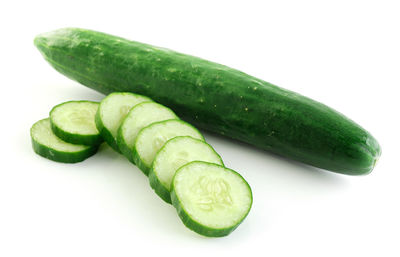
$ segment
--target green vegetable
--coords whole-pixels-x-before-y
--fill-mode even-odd
[[[75,28],[66,28],[40,35],[35,38],[35,44],[47,61],[59,72],[87,86],[105,94],[117,91],[127,91],[145,95],[174,110],[178,116],[198,127],[237,139],[286,157],[321,168],[346,174],[357,175],[370,173],[381,153],[380,146],[373,136],[348,118],[323,104],[228,67],[195,57],[179,53],[166,49],[136,42],[98,32]]]
[[[167,203],[171,203],[170,193],[172,180],[176,170],[187,163],[194,161],[203,161],[223,165],[223,162],[221,158],[210,145],[202,140],[197,139],[187,136],[179,136],[167,141],[164,145],[158,152],[153,161],[149,174],[150,185],[159,196]]]
[[[98,109],[99,103],[90,101],[71,101],[62,103],[54,107],[50,112],[50,120],[53,133],[62,140],[73,144],[96,145],[100,144],[103,140],[95,124],[95,115]]]
[[[200,234],[211,237],[216,237],[225,236],[232,232],[243,220],[247,215],[250,210],[252,203],[252,193],[249,185],[238,173],[232,170],[216,164],[198,161],[195,161],[183,166],[177,170],[173,179],[171,195],[172,202],[185,226],[194,231]]]
[[[173,119],[159,122],[155,122],[140,130],[136,138],[135,144],[133,150],[133,156],[134,160],[138,167],[142,170],[145,175],[148,175],[153,161],[157,153],[168,140],[178,136],[190,136],[197,139],[204,140],[203,136],[196,128],[189,124],[181,120]]]
[[[143,102],[133,107],[129,112],[123,121],[118,130],[117,141],[118,146],[121,151],[128,159],[130,161],[134,163],[132,150],[138,133],[142,128],[155,122],[164,120],[173,119],[178,119],[174,112],[168,108],[164,106],[154,102]]]
[[[59,138],[53,133],[51,128],[50,119],[46,118],[37,122],[32,126],[30,131],[31,135],[32,145],[34,152],[41,156],[54,161],[68,163],[73,163],[80,162],[95,154],[97,152],[98,146],[79,145],[75,144],[68,143],[64,141]]]
[[[123,120],[132,107],[142,102],[149,101],[152,100],[147,97],[135,94],[123,92],[117,92],[110,94],[101,101],[97,112],[95,118],[96,127],[100,132],[103,138],[112,148],[118,152],[121,152],[117,144],[117,132]]]

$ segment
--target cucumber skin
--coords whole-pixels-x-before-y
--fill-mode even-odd
[[[381,153],[381,148],[373,136],[350,119],[323,104],[228,67],[191,56],[94,31],[75,28],[67,28],[40,35],[35,38],[35,44],[44,57],[55,69],[68,77],[104,94],[119,91],[125,91],[145,95],[175,111],[178,116],[197,127],[230,137],[256,146],[262,149],[320,168],[344,174],[355,175],[367,174],[372,171]]]
[[[95,118],[95,123],[97,128],[105,142],[107,142],[108,145],[118,153],[122,154],[121,153],[120,149],[119,149],[115,139],[111,133],[104,125],[100,117],[100,114],[99,109],[96,113]]]
[[[207,237],[221,237],[229,235],[232,232],[240,225],[247,216],[250,211],[253,201],[252,193],[251,188],[245,179],[237,172],[228,168],[224,167],[224,168],[229,170],[235,173],[241,177],[246,183],[250,191],[251,195],[251,200],[250,207],[248,211],[240,221],[233,226],[228,228],[220,229],[211,228],[200,224],[191,218],[189,214],[183,209],[178,198],[174,188],[174,179],[173,181],[171,191],[171,200],[173,205],[177,211],[178,215],[182,221],[185,226],[191,230],[197,233]],[[194,161],[186,164],[179,168],[175,174],[176,175],[180,169],[184,167],[193,163],[206,163],[212,165],[218,165],[217,164],[200,161]]]
[[[86,135],[72,134],[68,132],[63,130],[54,124],[51,118],[51,114],[54,109],[59,106],[70,102],[83,102],[98,103],[96,102],[83,100],[81,101],[71,101],[62,103],[58,105],[54,106],[50,112],[50,120],[51,128],[54,134],[61,139],[66,142],[72,143],[73,144],[94,145],[99,145],[103,142],[103,138],[100,134],[98,135]]]
[[[92,156],[97,152],[98,148],[98,146],[91,146],[89,147],[85,150],[78,152],[73,153],[67,152],[58,151],[53,149],[49,149],[48,147],[41,144],[32,139],[32,145],[34,152],[43,157],[53,161],[64,163],[76,163],[81,162],[88,158]]]
[[[151,187],[160,198],[164,201],[169,204],[172,204],[171,195],[170,191],[167,190],[161,183],[153,170],[153,164],[149,171],[148,175],[149,181],[149,183]],[[162,147],[160,150],[161,151]]]
[[[148,176],[150,171],[150,167],[147,166],[142,160],[137,152],[135,146],[132,150],[132,155],[133,163],[147,176]]]
[[[64,163],[74,163],[81,162],[90,157],[94,155],[98,150],[99,146],[87,146],[87,148],[79,152],[68,152],[60,151],[53,149],[49,148],[49,147],[42,144],[33,139],[32,132],[32,127],[30,132],[31,136],[31,139],[32,147],[35,153],[43,157],[53,161]]]
[[[101,135],[86,135],[72,134],[68,132],[63,130],[57,126],[52,122],[51,123],[51,128],[54,134],[61,139],[66,142],[74,144],[80,144],[92,146],[99,145],[103,142],[103,139]]]
[[[117,135],[117,141],[116,141],[120,152],[133,164],[136,165],[135,161],[133,157],[133,151],[127,144],[123,138],[122,134],[119,128]]]

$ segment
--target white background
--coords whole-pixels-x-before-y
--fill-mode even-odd
[[[161,1],[37,1],[5,1],[0,4],[1,33],[0,48],[1,125],[0,212],[0,256],[222,256],[376,256],[400,256],[400,221],[399,114],[400,109],[398,89],[400,85],[400,10],[395,1],[352,1]],[[81,99],[100,100],[102,95],[62,76],[47,64],[33,45],[34,35],[59,28],[72,26],[93,29],[190,54],[221,63],[320,101],[340,111],[370,131],[380,142],[384,153],[371,175],[359,177],[341,175],[306,166],[222,137],[205,134],[207,140],[222,156],[227,166],[240,172],[251,185],[254,196],[253,208],[244,222],[229,236],[222,238],[204,238],[185,228],[173,208],[158,198],[151,189],[145,176],[122,156],[103,145],[98,154],[82,163],[70,165],[52,162],[33,154],[28,130],[34,122],[45,117],[53,106],[64,101]]]

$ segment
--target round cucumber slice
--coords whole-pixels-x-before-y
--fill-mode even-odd
[[[32,146],[34,151],[39,155],[48,159],[59,162],[68,163],[73,163],[80,162],[95,154],[99,146],[93,146],[72,144],[64,141],[59,138],[53,133],[51,128],[50,119],[46,118],[37,122],[32,126],[30,131],[32,142]]]
[[[157,152],[159,151],[166,141],[177,136],[190,136],[197,139],[204,140],[203,135],[194,127],[188,123],[181,120],[173,119],[174,120],[169,120],[153,123],[146,127],[140,130],[137,136],[133,150],[133,156],[134,160],[138,167],[142,170],[144,174],[148,175],[151,165]]]
[[[178,136],[167,141],[164,145],[158,152],[152,164],[149,174],[150,185],[159,196],[167,203],[171,203],[170,192],[172,180],[177,169],[190,162],[197,160],[223,165],[223,162],[221,158],[211,146],[204,141],[187,136]]]
[[[241,175],[234,171],[220,165],[199,161],[195,161],[181,167],[177,170],[172,183],[171,197],[173,206],[176,208],[179,216],[186,227],[202,235],[210,237],[219,237],[228,235],[241,223],[250,211],[252,203],[252,193],[250,187]]]
[[[118,130],[117,141],[118,146],[121,151],[128,159],[130,161],[134,163],[132,151],[136,137],[139,131],[144,127],[152,123],[165,120],[174,119],[179,119],[174,112],[170,109],[160,104],[153,102],[143,102],[133,107],[122,122],[121,126]]]
[[[121,92],[115,92],[110,94],[101,101],[98,110],[96,114],[95,119],[96,126],[105,141],[115,150],[120,153],[121,152],[118,147],[116,139],[118,129],[122,121],[132,107],[142,102],[147,101],[151,101],[151,99],[145,96],[135,94],[131,93]]]
[[[70,101],[59,104],[51,109],[50,116],[51,127],[55,135],[64,141],[75,144],[96,145],[100,144],[103,140],[95,124],[95,115],[98,109],[99,103],[91,101]]]

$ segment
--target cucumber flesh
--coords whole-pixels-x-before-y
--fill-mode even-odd
[[[149,176],[150,185],[161,198],[167,203],[171,203],[170,192],[172,180],[176,170],[187,163],[197,160],[223,165],[223,162],[221,158],[211,146],[204,141],[187,136],[179,136],[167,141],[157,154],[152,164]]]
[[[174,112],[170,109],[160,104],[153,102],[143,102],[133,107],[126,116],[118,130],[117,141],[118,146],[122,153],[133,163],[134,163],[132,152],[134,145],[135,140],[138,133],[142,128],[155,122],[172,119],[179,119]]]
[[[131,93],[116,92],[110,94],[101,101],[95,118],[96,127],[100,132],[103,138],[112,148],[118,152],[120,152],[116,141],[118,129],[122,121],[132,107],[142,102],[147,101],[151,101],[151,99],[144,96]]]
[[[103,140],[95,124],[95,117],[99,104],[98,102],[86,101],[69,101],[55,106],[50,112],[50,120],[52,129],[55,135],[64,141],[75,144],[96,145],[100,144]]]
[[[46,118],[37,122],[32,126],[30,131],[31,135],[32,143],[33,150],[39,155],[48,159],[59,162],[70,163],[74,163],[82,161],[96,153],[98,146],[93,146],[72,144],[64,141],[57,137],[53,132],[51,128],[50,119]]]
[[[169,120],[153,123],[148,126],[144,128],[138,133],[133,150],[133,156],[134,160],[138,167],[142,170],[144,174],[148,175],[153,161],[157,153],[161,148],[168,140],[173,138],[177,136],[190,136],[200,140],[204,140],[203,136],[196,128],[189,124],[181,120],[173,119],[174,120]]]
[[[172,202],[184,224],[190,229],[205,236],[216,237],[225,236],[232,232],[243,220],[247,215],[250,210],[252,203],[252,192],[247,182],[236,172],[220,165],[199,161],[195,161],[183,166],[177,170],[173,180],[171,194]]]

